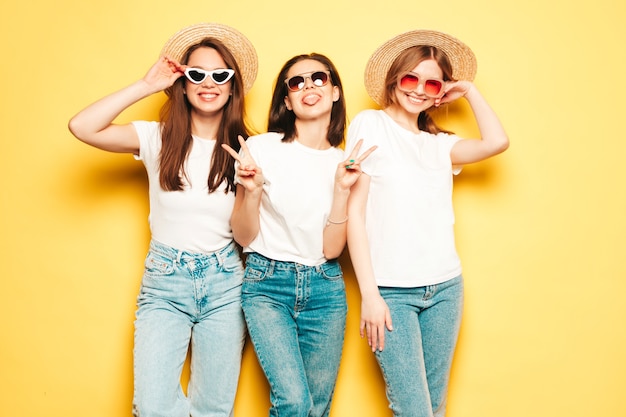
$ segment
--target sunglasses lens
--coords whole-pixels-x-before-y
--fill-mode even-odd
[[[399,81],[399,88],[404,91],[412,91],[416,89],[418,85],[419,81],[418,77],[412,74],[407,74],[403,76],[402,76]]]
[[[294,76],[287,81],[287,83],[289,90],[294,91],[298,91],[304,88],[305,81],[304,77],[300,76]]]
[[[320,87],[325,85],[328,81],[328,74],[324,72],[320,71],[316,72],[311,75],[311,79],[314,85]]]
[[[438,80],[426,80],[425,84],[424,85],[424,93],[428,96],[438,96],[440,93],[442,89],[442,83]]]
[[[213,71],[211,76],[212,76],[213,81],[217,84],[223,84],[229,80],[232,74],[228,71],[222,70],[224,71]]]
[[[198,70],[194,69],[190,69],[185,72],[185,73],[189,79],[189,80],[197,84],[202,82],[206,78],[207,74]]]

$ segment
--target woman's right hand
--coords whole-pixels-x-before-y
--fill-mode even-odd
[[[117,91],[100,99],[82,110],[71,119],[68,125],[69,129],[77,138],[86,143],[97,148],[113,152],[130,153],[137,155],[139,151],[139,139],[135,128],[131,123],[119,124],[112,123],[118,115],[130,106],[142,99],[169,87],[184,74],[184,67],[174,60],[162,56],[147,72],[144,77]]]
[[[369,297],[363,297],[361,304],[361,313],[360,334],[361,338],[367,336],[368,344],[374,353],[376,350],[383,351],[385,343],[385,330],[393,331],[393,326],[390,311],[384,299],[380,294],[376,294]]]
[[[150,68],[142,80],[153,90],[156,92],[164,90],[169,87],[172,86],[177,79],[184,75],[185,66],[181,65],[178,61],[165,56],[163,56]]]
[[[264,179],[261,168],[257,166],[249,151],[249,149],[245,141],[241,135],[239,135],[238,139],[241,146],[241,152],[237,153],[234,149],[227,144],[223,144],[221,145],[238,163],[236,174],[239,183],[245,188],[247,192],[256,191],[260,191],[264,183]]]

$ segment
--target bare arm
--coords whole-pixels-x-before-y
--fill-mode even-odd
[[[226,143],[221,145],[238,163],[236,175],[239,179],[235,203],[231,217],[231,226],[234,238],[241,246],[248,246],[257,236],[260,228],[259,209],[262,196],[264,179],[262,169],[257,166],[251,155],[243,137],[239,136],[238,139],[242,150],[241,155]]]
[[[498,117],[473,83],[466,81],[459,81],[446,86],[447,92],[441,102],[452,101],[459,97],[464,96],[469,103],[473,112],[481,135],[481,139],[465,139],[458,142],[454,145],[451,151],[452,165],[462,165],[477,162],[498,154],[505,151],[509,145],[509,139]]]
[[[335,183],[332,206],[328,218],[328,220],[323,232],[323,251],[325,259],[334,259],[340,256],[345,246],[347,237],[347,222],[348,218],[347,211],[347,204],[350,193],[350,188],[343,188]]]
[[[335,180],[333,200],[327,223],[323,233],[323,251],[325,259],[334,259],[340,256],[346,244],[347,238],[348,202],[351,188],[361,175],[360,163],[366,159],[377,147],[371,148],[359,155],[359,152],[363,141],[360,140],[350,154],[347,160],[341,162],[337,167],[335,175]]]
[[[348,209],[349,218],[347,239],[351,259],[359,286],[361,297],[361,310],[360,333],[361,337],[367,336],[368,344],[374,352],[376,349],[383,350],[385,342],[385,328],[392,332],[393,328],[392,321],[388,306],[380,294],[376,283],[371,261],[370,247],[365,227],[365,210],[369,191],[370,179],[369,175],[361,175],[354,186],[351,192]]]
[[[113,120],[124,110],[138,101],[172,85],[174,81],[182,75],[182,68],[177,62],[164,58],[158,60],[143,78],[122,89],[103,98],[88,106],[73,117],[69,122],[68,128],[76,138],[92,146],[108,151],[126,153],[139,153],[139,140],[134,127],[130,124],[113,124]]]
[[[247,246],[255,239],[258,234],[260,226],[259,213],[259,209],[262,193],[262,186],[257,190],[248,190],[238,183],[236,198],[231,219],[231,227],[233,231],[233,235],[236,242],[243,246]]]

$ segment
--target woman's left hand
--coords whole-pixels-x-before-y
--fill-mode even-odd
[[[358,155],[364,139],[360,139],[350,154],[347,160],[340,163],[337,168],[335,178],[335,183],[342,188],[348,190],[357,180],[362,172],[359,164],[366,159],[378,146],[373,146],[361,154]]]
[[[257,166],[256,162],[251,155],[244,138],[240,135],[238,135],[238,140],[240,144],[241,150],[239,153],[227,144],[221,144],[222,148],[228,152],[238,163],[236,174],[239,178],[239,183],[248,191],[261,191],[264,183],[264,179],[261,168]]]
[[[464,97],[473,86],[473,83],[469,81],[455,81],[451,82],[446,82],[444,89],[444,94],[441,98],[435,99],[435,105],[436,107],[442,104],[448,103],[458,99],[459,98]]]

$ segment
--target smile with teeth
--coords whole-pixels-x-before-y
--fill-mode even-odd
[[[420,104],[426,101],[427,99],[427,97],[418,97],[410,95],[407,95],[409,101],[415,104]]]
[[[199,95],[202,99],[209,100],[214,99],[218,95],[214,93],[200,93]]]

